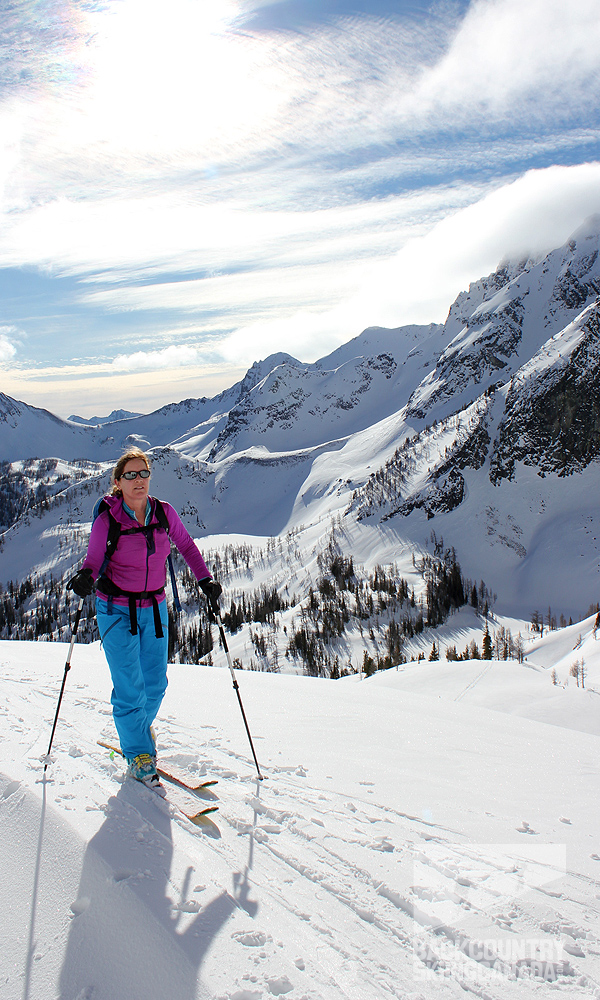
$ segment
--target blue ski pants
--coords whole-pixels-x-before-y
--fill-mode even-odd
[[[137,608],[138,635],[131,635],[129,609],[113,603],[109,613],[108,601],[96,597],[96,617],[104,651],[110,669],[113,685],[111,700],[114,720],[123,754],[130,759],[142,753],[155,754],[150,728],[158,712],[167,687],[168,628],[166,599],[160,602],[159,607],[164,636],[157,639],[152,607]]]

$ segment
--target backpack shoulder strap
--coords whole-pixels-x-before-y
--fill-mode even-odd
[[[170,527],[166,513],[160,500],[154,497],[154,512],[160,525],[166,532],[168,536],[170,532]]]
[[[96,520],[99,515],[104,512],[109,510],[109,505],[107,504],[106,497],[104,496],[98,499],[95,504],[93,509],[92,516],[92,523]]]
[[[99,571],[98,577],[102,576],[116,548],[121,532],[121,525],[113,515],[109,506],[104,497],[95,504],[93,515],[94,520],[102,513],[106,512],[108,514],[109,524],[106,548],[103,562]]]
[[[181,604],[179,598],[174,567],[171,554],[169,553],[167,560],[170,576],[174,605],[177,612],[181,612]],[[160,526],[164,529],[168,536],[170,535],[170,527],[166,513],[160,500],[154,497],[154,511]]]

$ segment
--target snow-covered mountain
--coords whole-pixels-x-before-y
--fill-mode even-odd
[[[494,274],[477,281],[452,304],[446,324],[388,330],[373,328],[311,365],[281,352],[253,365],[241,381],[212,399],[189,399],[146,414],[91,427],[60,420],[49,413],[0,395],[0,449],[5,480],[17,495],[12,517],[5,515],[1,579],[17,579],[40,566],[39,545],[50,548],[65,526],[86,523],[91,495],[106,488],[108,468],[123,447],[133,443],[152,451],[154,459],[153,491],[175,502],[194,534],[209,537],[201,545],[214,547],[230,535],[266,538],[297,532],[298,550],[315,544],[315,524],[324,538],[333,519],[342,518],[346,531],[344,554],[359,559],[367,571],[379,563],[391,563],[408,551],[418,556],[438,545],[453,546],[466,576],[485,580],[503,610],[514,613],[550,605],[577,618],[600,597],[599,550],[594,518],[600,482],[600,218],[595,217],[546,258],[502,264]],[[39,466],[26,459],[60,459],[63,478],[60,490],[40,479]],[[86,459],[85,482],[66,470]],[[49,492],[42,510],[35,491]],[[307,547],[301,561],[311,562]]]
[[[76,415],[71,415],[68,419],[72,422],[78,423],[90,426],[108,423],[121,419],[138,416],[141,415],[137,412],[120,409],[116,409],[106,416],[94,416],[90,418],[86,418]]]

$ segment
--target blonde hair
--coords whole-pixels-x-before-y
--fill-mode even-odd
[[[121,496],[122,492],[118,482],[122,475],[128,462],[133,459],[139,459],[143,460],[148,470],[150,470],[150,462],[146,454],[137,447],[133,447],[120,456],[112,472],[112,477],[110,495]]]

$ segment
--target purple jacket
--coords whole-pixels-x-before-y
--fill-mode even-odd
[[[131,534],[121,534],[116,548],[105,571],[105,576],[112,580],[120,589],[136,593],[160,590],[166,583],[166,561],[173,542],[198,580],[212,577],[202,556],[173,507],[165,501],[161,501],[170,527],[169,537],[160,525],[152,533],[155,552],[150,552],[143,532]],[[105,510],[93,521],[86,557],[81,568],[89,568],[96,581],[105,556],[109,525],[109,514]],[[104,498],[109,506],[113,517],[126,529],[135,525],[132,519],[123,509],[121,497],[109,496]],[[152,513],[149,523],[158,525],[153,498],[149,498],[152,506]],[[114,604],[127,605],[127,597],[114,597]],[[148,606],[152,603],[150,599],[142,599],[141,606]],[[99,596],[104,596],[99,589]]]

